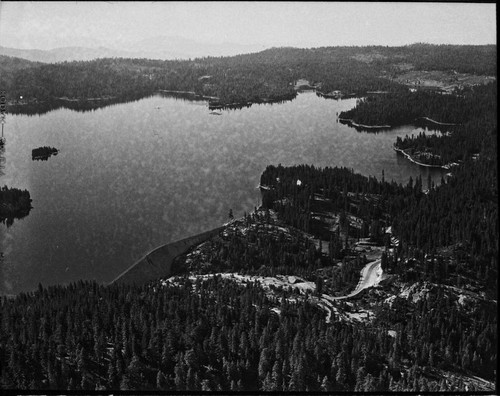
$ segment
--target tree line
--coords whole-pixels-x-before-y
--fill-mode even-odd
[[[396,126],[415,123],[418,119],[426,117],[441,123],[460,124],[466,123],[472,119],[481,117],[492,110],[497,94],[496,84],[487,84],[470,88],[465,88],[456,94],[447,95],[426,91],[420,91],[413,92],[407,91],[384,95],[374,95],[358,100],[356,107],[350,110],[340,113],[339,117],[349,119],[361,124],[370,125],[387,125]]]
[[[496,299],[498,270],[498,191],[496,121],[496,89],[485,85],[463,93],[464,98],[441,98],[419,94],[410,108],[427,109],[426,98],[453,113],[455,105],[466,112],[460,127],[436,139],[421,135],[408,147],[423,147],[447,160],[461,158],[460,164],[452,169],[453,175],[436,186],[419,178],[403,185],[356,174],[347,168],[319,168],[309,165],[286,167],[269,165],[261,176],[263,209],[239,220],[246,232],[229,225],[224,233],[205,243],[197,255],[179,257],[174,264],[175,278],[169,286],[159,280],[143,286],[103,285],[82,281],[65,286],[55,286],[1,299],[0,354],[0,384],[1,388],[79,390],[109,389],[237,391],[421,391],[459,391],[466,387],[460,378],[444,378],[445,370],[495,380],[497,337]],[[123,72],[124,79],[115,92],[135,92],[135,87],[125,88],[132,80],[138,90],[156,89],[158,80],[165,89],[182,88],[240,101],[278,89],[298,77],[318,82],[325,64],[335,64],[338,54],[356,56],[358,47],[308,50],[274,49],[255,54],[255,65],[250,54],[228,58],[207,58],[191,61],[101,60],[99,69],[86,62],[47,66],[47,80],[31,92],[64,95],[65,83],[50,87],[52,78],[68,79],[68,69],[80,74],[72,90],[75,95],[113,95],[115,80]],[[215,276],[192,281],[185,273],[237,272],[264,276],[280,274],[298,275],[315,282],[318,289],[329,293],[351,289],[366,259],[361,255],[351,258],[350,242],[365,236],[390,248],[385,230],[389,225],[400,244],[382,255],[383,271],[408,284],[427,285],[428,297],[406,299],[396,295],[392,301],[376,304],[374,321],[355,325],[334,318],[327,325],[324,311],[310,301],[308,294],[299,299],[293,290],[284,287],[270,295],[255,282],[241,284]],[[30,201],[28,191],[0,188],[1,210]],[[474,289],[485,296],[468,306],[453,293],[453,287]],[[325,229],[312,215],[329,210],[339,218],[335,229]],[[442,62],[430,55],[425,61],[444,69],[461,57],[452,46]],[[344,79],[345,88],[376,86],[379,81],[372,78],[358,82]],[[215,72],[235,77],[234,85],[219,89]],[[389,113],[389,96],[365,104]],[[300,231],[304,231],[328,244],[328,254]],[[375,53],[396,56],[398,49],[368,48]],[[256,82],[237,76],[238,70],[246,70],[252,78],[267,77]],[[299,53],[294,68],[270,68],[286,64]],[[486,56],[492,52],[488,46],[469,50]],[[40,73],[18,67],[15,76]],[[95,78],[97,82],[85,92],[85,78]],[[362,70],[368,62],[357,60],[353,70]],[[350,61],[338,60],[336,71],[348,66]],[[391,102],[400,113],[408,103]],[[236,87],[238,80],[247,92],[242,97]],[[361,221],[355,228],[348,219],[353,215]],[[377,290],[366,291],[370,299],[377,300]],[[100,72],[109,84],[97,85]],[[88,67],[98,75],[82,77]],[[465,67],[480,68],[472,58]],[[397,295],[399,289],[389,283],[386,287]],[[383,57],[370,62],[387,66]],[[34,83],[43,77],[43,73],[29,80]]]
[[[421,133],[417,135],[396,139],[395,147],[404,151],[420,162],[431,165],[445,165],[455,162],[460,162],[480,153],[487,145],[496,144],[496,117],[497,89],[496,84],[488,84],[462,90],[460,95],[443,95],[426,92],[419,92],[369,97],[359,101],[356,107],[346,112],[341,112],[340,117],[351,118],[356,122],[366,124],[372,123],[397,125],[418,123],[419,119],[428,117],[436,121],[457,124],[453,126],[445,126],[443,133],[429,134]],[[441,125],[434,125],[434,129],[443,129]]]
[[[40,289],[35,292],[21,294],[14,300],[2,299],[1,354],[3,365],[0,379],[4,388],[24,389],[97,390],[112,389],[233,391],[237,390],[286,391],[401,391],[409,390],[436,391],[464,389],[460,380],[430,379],[432,370],[460,367],[489,378],[493,375],[491,361],[496,333],[494,324],[483,326],[484,321],[492,320],[493,313],[483,310],[477,317],[461,318],[449,299],[441,292],[435,300],[418,304],[413,317],[405,319],[407,312],[391,320],[388,315],[396,315],[405,302],[399,301],[379,319],[378,327],[337,322],[325,324],[324,312],[306,300],[289,301],[286,297],[276,301],[252,282],[242,285],[216,277],[196,282],[180,277],[177,286],[164,287],[160,281],[143,287],[117,286],[104,287],[88,281]],[[387,323],[393,324],[397,320],[395,339],[388,334]],[[285,289],[284,296],[291,297]]]
[[[206,243],[198,262],[181,262],[173,285],[167,286],[160,280],[144,286],[102,286],[88,282],[45,288],[2,301],[2,325],[0,333],[0,357],[5,363],[0,379],[3,387],[26,389],[104,389],[326,391],[426,391],[463,390],[463,383],[431,375],[438,370],[469,373],[493,379],[496,360],[496,318],[490,302],[478,303],[465,313],[444,285],[475,281],[494,291],[496,286],[498,228],[495,224],[495,178],[486,159],[492,152],[485,150],[479,160],[460,168],[463,173],[426,194],[422,192],[421,179],[404,186],[357,175],[345,168],[327,170],[304,165],[289,168],[269,166],[263,174],[260,184],[274,188],[274,196],[291,201],[290,210],[300,211],[311,203],[303,191],[320,192],[344,208],[355,202],[351,197],[372,194],[365,211],[384,222],[391,221],[396,234],[401,240],[400,247],[383,257],[384,268],[408,282],[433,281],[432,298],[425,298],[409,307],[406,299],[396,297],[390,308],[380,304],[374,323],[353,325],[336,320],[326,325],[324,311],[304,299],[294,299],[294,291],[284,288],[270,296],[255,282],[242,285],[216,277],[194,281],[182,275],[187,271],[198,273],[236,271],[264,275],[280,273],[317,275],[317,286],[334,287],[317,270],[332,260],[300,235],[271,232],[273,221],[265,210],[242,218],[251,231],[244,236],[227,229],[227,235]],[[441,249],[453,246],[452,260],[444,260]],[[358,273],[364,261],[352,265],[351,274]],[[207,261],[213,268],[202,268]],[[471,233],[476,239],[469,244]]]
[[[9,101],[17,101],[22,95],[25,101],[45,102],[63,97],[74,99],[102,98],[106,97],[123,99],[148,95],[162,89],[169,90],[192,91],[199,95],[218,97],[217,102],[222,105],[237,103],[243,105],[250,102],[283,100],[291,98],[295,94],[294,82],[304,77],[321,92],[326,94],[334,90],[361,95],[368,91],[386,91],[404,93],[408,89],[390,79],[401,62],[409,62],[417,68],[429,70],[455,70],[477,74],[496,74],[496,46],[448,46],[416,45],[401,47],[326,47],[309,49],[289,48],[273,48],[256,53],[226,57],[207,57],[190,60],[159,60],[114,58],[47,64],[34,63],[0,55],[0,85],[6,90]]]
[[[411,178],[406,186],[392,182],[380,181],[372,177],[365,177],[345,168],[318,168],[307,165],[288,167],[268,166],[261,177],[261,185],[270,188],[263,190],[263,207],[276,209],[285,222],[307,232],[314,232],[311,226],[311,212],[314,207],[314,195],[318,194],[330,200],[329,210],[335,213],[351,213],[363,220],[363,226],[358,230],[352,230],[351,236],[357,237],[378,236],[378,242],[383,242],[383,229],[390,226],[400,242],[399,251],[404,257],[413,256],[423,257],[427,254],[437,255],[438,250],[450,246],[460,245],[471,254],[460,259],[463,271],[473,278],[489,285],[490,290],[495,290],[495,282],[490,280],[497,275],[498,249],[498,224],[496,149],[495,141],[484,145],[478,159],[470,159],[453,169],[454,175],[437,187],[427,180],[428,191],[424,192],[423,182],[419,176],[415,181]],[[330,238],[336,233],[330,232]]]

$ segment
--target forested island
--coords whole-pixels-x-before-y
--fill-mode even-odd
[[[35,160],[47,160],[50,156],[59,154],[58,153],[58,149],[48,146],[44,146],[32,150],[32,159]]]
[[[8,225],[12,225],[15,218],[19,219],[28,215],[31,208],[31,199],[28,191],[15,188],[10,188],[4,185],[0,190],[0,222],[4,222]]]
[[[69,285],[39,286],[37,290],[1,300],[0,357],[0,387],[11,389],[194,391],[432,392],[494,391],[497,372],[498,204],[496,84],[456,87],[450,95],[411,88],[398,80],[410,64],[413,71],[437,70],[454,76],[454,72],[496,76],[496,46],[438,46],[419,44],[402,47],[328,47],[312,49],[276,48],[254,54],[183,61],[115,59],[42,65],[1,57],[0,83],[7,86],[11,106],[62,98],[86,101],[90,98],[120,98],[151,94],[160,90],[185,91],[211,98],[213,107],[284,100],[296,94],[294,81],[305,79],[322,95],[337,91],[363,96],[354,109],[338,115],[365,125],[402,125],[426,118],[445,124],[443,132],[396,139],[395,148],[428,165],[447,166],[453,162],[452,174],[436,186],[431,179],[412,178],[405,184],[360,175],[348,168],[269,164],[259,178],[263,205],[235,220],[232,215],[219,233],[175,258],[169,274],[146,284],[100,284],[83,280]],[[30,193],[2,188],[2,202],[27,202]]]

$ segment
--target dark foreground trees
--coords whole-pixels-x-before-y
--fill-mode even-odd
[[[495,323],[485,310],[466,319],[451,307],[449,299],[443,293],[429,305],[419,304],[412,319],[396,325],[397,336],[393,338],[386,330],[387,319],[380,319],[377,327],[337,322],[327,326],[324,312],[306,301],[294,303],[286,300],[290,293],[284,291],[281,300],[271,298],[256,284],[239,285],[215,276],[203,282],[179,278],[177,286],[162,286],[160,281],[144,287],[112,286],[108,288],[84,281],[65,287],[40,288],[37,292],[2,301],[2,329],[0,335],[0,354],[3,362],[1,375],[2,387],[24,389],[113,389],[206,390],[337,391],[358,389],[376,391],[419,389],[440,390],[440,380],[430,380],[425,372],[460,367],[489,378],[493,376],[494,357],[491,353],[496,338]],[[400,370],[412,364],[416,367],[402,376]],[[447,383],[446,390],[460,385]],[[279,308],[278,315],[271,307]]]

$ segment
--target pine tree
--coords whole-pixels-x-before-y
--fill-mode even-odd
[[[298,358],[298,362],[295,367],[292,373],[288,388],[289,391],[306,391],[306,374],[305,359],[303,355]]]
[[[268,348],[263,348],[261,352],[258,367],[258,373],[261,380],[262,381],[264,380],[267,374],[270,370],[271,368],[270,364],[271,364],[269,357],[269,352]]]
[[[320,390],[323,392],[329,392],[333,390],[333,388],[328,376],[325,375],[321,383]]]
[[[347,390],[346,386],[347,384],[347,375],[345,369],[343,365],[338,366],[338,370],[336,376],[336,383],[340,390]]]
[[[274,363],[272,370],[272,376],[271,376],[273,387],[272,391],[280,391],[283,389],[282,386],[283,380],[282,367],[282,363],[277,358]]]
[[[186,381],[186,386],[187,390],[199,390],[197,378],[195,371],[192,367],[189,367],[188,369]]]
[[[164,374],[161,370],[158,370],[156,378],[156,388],[160,390],[166,390],[167,380]]]
[[[276,389],[276,385],[272,379],[271,377],[271,373],[269,372],[267,372],[266,376],[263,382],[262,383],[261,390],[266,391],[275,391]]]
[[[131,387],[130,380],[127,374],[124,374],[120,383],[120,390],[128,390],[132,389]]]
[[[364,367],[362,366],[360,366],[357,371],[356,376],[356,382],[354,390],[355,392],[359,392],[364,390],[365,384],[366,373]]]
[[[201,382],[201,391],[208,391],[208,392],[212,391],[212,389],[210,385],[210,381],[207,379],[203,379]]]
[[[178,362],[175,366],[174,370],[175,380],[174,378],[176,389],[177,391],[186,390],[186,377],[187,373],[185,369],[185,365],[182,361],[178,361]]]

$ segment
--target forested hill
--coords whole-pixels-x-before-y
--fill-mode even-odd
[[[404,47],[326,47],[311,49],[285,48],[274,48],[257,53],[227,57],[210,57],[187,60],[166,61],[142,59],[101,59],[85,62],[67,62],[55,64],[41,64],[18,60],[0,55],[0,85],[7,93],[7,99],[17,101],[22,95],[24,102],[43,101],[63,97],[74,99],[83,99],[109,97],[119,98],[134,97],[150,94],[158,90],[168,90],[191,91],[201,95],[219,98],[218,102],[224,104],[242,103],[288,99],[294,95],[294,82],[303,77],[325,94],[337,89],[347,94],[362,94],[368,91],[406,91],[405,87],[393,79],[406,70],[437,70],[449,73],[458,72],[480,75],[496,75],[496,46],[442,46],[418,44]]]
[[[355,108],[341,113],[340,118],[349,119],[357,123],[367,125],[389,125],[394,126],[426,122],[434,128],[446,128],[446,134],[428,134],[422,133],[417,136],[397,138],[395,145],[397,149],[402,150],[420,163],[436,166],[446,166],[452,163],[459,162],[478,154],[485,145],[493,144],[491,140],[496,140],[497,132],[496,128],[497,108],[497,84],[489,84],[461,90],[458,95],[444,95],[430,92],[398,93],[369,97],[359,100]]]
[[[419,43],[404,47],[400,47],[400,51],[396,50],[397,55],[393,53],[393,57],[400,56],[400,59],[413,65],[418,70],[453,70],[458,72],[485,75],[497,75],[497,69],[496,60],[497,54],[496,45],[486,45],[476,46],[466,45],[462,46],[454,45],[433,45],[422,43]],[[391,49],[386,50],[391,52]]]
[[[1,388],[28,389],[190,391],[346,391],[399,392],[412,391],[457,392],[493,389],[497,366],[498,222],[498,184],[496,135],[481,132],[476,138],[482,139],[477,157],[469,158],[452,170],[454,175],[435,187],[431,180],[411,179],[406,186],[360,175],[346,168],[319,168],[309,165],[266,167],[261,177],[263,208],[227,224],[225,231],[176,259],[174,276],[139,286],[115,285],[103,286],[83,281],[66,286],[40,287],[37,291],[1,300],[0,357],[5,363],[0,374]],[[379,285],[346,301],[334,299],[353,290],[369,260],[379,260],[384,276]],[[495,118],[486,122],[496,131]]]
[[[483,86],[479,86],[462,90],[455,95],[446,95],[425,91],[395,93],[386,95],[370,96],[359,101],[355,108],[341,113],[340,118],[351,119],[357,123],[368,125],[386,125],[397,126],[412,123],[423,118],[429,118],[439,123],[454,125],[464,124],[474,118],[481,118],[486,112],[491,112],[495,102],[497,93],[496,84],[488,84]]]
[[[495,292],[498,260],[498,239],[495,175],[490,162],[482,160],[463,169],[459,179],[440,186],[427,195],[421,192],[421,179],[403,186],[357,175],[348,169],[269,166],[262,176],[266,206],[277,210],[262,209],[228,225],[226,231],[177,260],[177,276],[140,286],[112,285],[107,287],[88,282],[39,289],[1,302],[3,325],[0,330],[0,356],[5,363],[0,376],[0,387],[24,389],[191,391],[367,391],[378,392],[482,390],[495,380],[497,329]],[[360,268],[373,251],[380,251],[386,282],[347,303],[333,300],[331,296],[347,284],[350,289],[356,284]],[[313,224],[321,211],[339,220],[330,234],[327,253],[299,228],[318,234]],[[384,240],[380,247],[376,242],[390,220],[401,243]],[[355,242],[368,235],[373,244],[367,250]],[[358,218],[368,226],[358,227]]]
[[[82,99],[147,94],[160,89],[185,90],[217,97],[228,103],[295,94],[293,82],[304,77],[321,90],[339,89],[354,92],[377,89],[389,91],[378,98],[359,103],[358,116],[377,108],[377,117],[405,117],[405,105],[412,117],[446,117],[437,120],[461,123],[447,134],[400,139],[395,144],[409,154],[438,161],[458,160],[438,186],[420,177],[403,185],[360,175],[346,168],[320,168],[305,164],[288,167],[269,165],[261,175],[262,207],[238,220],[231,217],[221,232],[174,260],[171,273],[146,285],[102,285],[81,281],[64,286],[41,286],[35,291],[0,299],[0,389],[28,389],[40,393],[66,390],[83,392],[125,390],[171,391],[378,392],[456,392],[487,390],[494,394],[497,366],[498,242],[497,97],[495,84],[460,90],[455,97],[416,92],[414,97],[394,79],[406,67],[473,73],[496,73],[490,66],[496,63],[496,46],[432,46],[420,44],[406,47],[348,47],[309,49],[277,48],[250,55],[182,61],[110,59],[39,66],[12,59],[0,77],[12,102],[21,95],[28,101],[65,97]],[[7,204],[23,192],[15,191],[4,196]],[[360,283],[367,287],[354,291]]]
[[[263,208],[227,224],[225,231],[176,260],[175,276],[140,286],[113,285],[103,286],[84,281],[65,286],[39,287],[38,291],[1,299],[0,358],[5,362],[0,373],[0,387],[14,389],[196,391],[371,391],[375,392],[492,390],[497,365],[498,187],[496,139],[485,140],[477,158],[466,160],[453,171],[455,175],[436,188],[431,181],[411,180],[406,186],[365,177],[345,168],[318,168],[308,165],[290,167],[268,166],[262,174]],[[379,258],[385,277],[376,289],[368,289],[346,303],[334,299],[352,290],[369,258]],[[422,192],[422,183],[427,183],[428,193]]]

